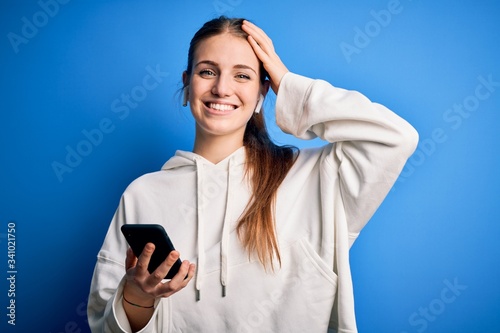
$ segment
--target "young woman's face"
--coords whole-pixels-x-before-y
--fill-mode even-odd
[[[189,100],[192,113],[196,121],[197,134],[205,136],[209,135],[226,136],[242,140],[246,125],[254,111],[261,91],[261,86],[259,78],[259,61],[250,44],[244,39],[226,33],[209,38],[200,43],[195,51],[192,72],[189,84]]]

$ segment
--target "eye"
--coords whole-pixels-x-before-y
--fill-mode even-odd
[[[237,74],[236,77],[237,79],[242,80],[249,80],[252,78],[249,75],[245,74]]]
[[[210,76],[214,76],[216,75],[215,72],[209,69],[204,69],[199,72],[199,75],[203,77],[203,76],[205,77]]]

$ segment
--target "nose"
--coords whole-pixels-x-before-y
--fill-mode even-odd
[[[232,95],[233,91],[232,83],[230,78],[227,76],[220,74],[214,82],[214,84],[211,91],[213,95],[215,95],[219,97],[227,97]]]

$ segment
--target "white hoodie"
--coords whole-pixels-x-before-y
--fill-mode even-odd
[[[276,206],[276,226],[282,265],[267,273],[254,254],[249,255],[242,247],[235,230],[238,221],[250,197],[250,185],[244,176],[245,148],[241,147],[217,165],[192,152],[178,151],[159,171],[139,177],[125,191],[98,256],[90,292],[88,309],[89,323],[93,332],[131,332],[122,304],[124,269],[127,244],[120,231],[121,224],[130,223],[162,224],[183,258],[197,263],[197,274],[187,287],[170,297],[157,300],[154,315],[142,332],[270,332],[333,332],[356,332],[353,293],[349,262],[349,249],[361,230],[376,210],[394,183],[407,159],[416,147],[418,135],[410,124],[383,106],[372,102],[359,93],[336,88],[326,82],[288,73],[282,78],[276,104],[277,123],[283,131],[305,139],[319,137],[331,143],[319,148],[301,150],[298,158],[279,188]]]

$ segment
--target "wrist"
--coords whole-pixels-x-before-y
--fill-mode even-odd
[[[137,288],[131,285],[127,282],[124,287],[122,293],[123,303],[138,308],[150,309],[154,307],[155,302],[155,298],[143,292]]]
[[[283,67],[280,71],[275,74],[275,80],[271,80],[271,87],[275,94],[277,95],[279,90],[280,85],[283,78],[289,71],[286,67]]]
[[[136,308],[147,309],[153,309],[154,307],[154,301],[152,305],[146,305],[148,306],[138,304],[130,301],[126,298],[124,294],[122,296],[124,303],[125,303]]]

